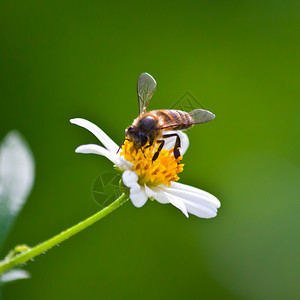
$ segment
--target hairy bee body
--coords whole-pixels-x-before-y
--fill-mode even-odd
[[[192,117],[187,113],[183,111],[177,110],[152,110],[154,111],[147,112],[138,116],[134,121],[132,125],[145,133],[154,140],[162,136],[162,132],[166,130],[185,130],[191,128],[194,124]]]
[[[164,134],[165,131],[170,131],[186,130],[194,125],[194,121],[192,117],[187,113],[182,111],[176,110],[152,110],[154,111],[146,112],[141,114],[135,119],[133,123],[126,131],[126,137],[130,140],[134,141],[137,148],[149,147],[157,142],[161,144],[161,146],[156,154],[154,155],[153,160],[157,158],[164,144],[163,138],[175,136],[177,137],[176,142],[174,148],[174,154],[177,158],[180,154],[178,149],[180,146],[180,140],[178,134],[174,133],[168,134]]]

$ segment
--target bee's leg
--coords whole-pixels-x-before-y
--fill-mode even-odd
[[[158,158],[159,154],[163,147],[165,143],[165,141],[163,140],[157,140],[157,143],[160,143],[160,146],[159,146],[157,151],[155,153],[152,159],[152,163],[153,162]]]
[[[180,155],[180,153],[179,148],[181,147],[181,143],[179,135],[176,133],[172,134],[167,134],[163,135],[163,138],[167,138],[176,136],[176,139],[173,152],[174,154],[175,159],[177,159]]]
[[[144,156],[144,158],[146,158],[145,153],[143,148],[141,148],[143,147],[139,148],[142,152]]]
[[[152,138],[151,137],[149,143],[144,149],[151,147],[153,145],[154,139]]]
[[[115,153],[118,154],[118,152],[119,152],[121,148],[124,144],[126,140],[131,141],[127,138],[125,138],[118,149],[119,150]]]

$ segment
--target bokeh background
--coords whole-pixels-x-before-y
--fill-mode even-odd
[[[151,109],[169,108],[188,91],[205,107],[216,114],[215,121],[194,128],[189,132],[190,147],[184,158],[185,168],[180,181],[209,191],[220,199],[222,206],[216,219],[204,220],[192,216],[188,219],[173,206],[150,202],[139,210],[129,202],[105,219],[24,266],[33,277],[7,285],[3,292],[4,299],[287,299],[300,299],[299,215],[300,207],[299,113],[300,109],[299,61],[300,39],[299,1],[138,1],[129,2],[79,1],[0,1],[0,138],[12,129],[17,129],[27,138],[36,159],[36,181],[31,195],[13,228],[1,254],[2,258],[16,243],[35,245],[94,213],[99,209],[91,194],[92,184],[100,173],[112,171],[110,162],[99,156],[74,154],[74,149],[81,144],[98,142],[92,134],[69,123],[70,118],[83,117],[97,124],[119,144],[123,140],[124,130],[137,115],[136,81],[141,72],[149,72],[157,79],[158,87],[150,105]]]

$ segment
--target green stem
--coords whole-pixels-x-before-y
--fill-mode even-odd
[[[21,254],[13,256],[7,256],[5,260],[0,263],[0,274],[16,266],[24,263],[32,259],[42,253],[57,245],[88,227],[104,217],[116,209],[123,204],[128,200],[128,195],[122,194],[120,197],[107,207],[88,218],[74,226],[66,230],[44,242],[32,248],[29,248]]]

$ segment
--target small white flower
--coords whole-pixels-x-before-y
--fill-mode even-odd
[[[122,181],[130,190],[130,198],[133,204],[137,207],[141,207],[146,203],[148,198],[154,199],[163,204],[170,203],[179,209],[188,217],[190,213],[202,218],[211,218],[216,216],[220,203],[218,199],[209,193],[193,187],[176,182],[179,178],[176,174],[182,171],[183,165],[179,164],[182,157],[176,160],[173,156],[170,151],[174,145],[175,140],[171,138],[166,141],[164,148],[161,152],[158,159],[153,163],[148,158],[153,156],[154,147],[147,148],[144,154],[139,151],[135,151],[132,143],[126,141],[121,151],[117,153],[119,146],[113,141],[96,125],[86,120],[79,118],[69,120],[70,122],[77,125],[85,128],[95,135],[105,147],[93,144],[89,144],[80,146],[76,149],[76,153],[91,153],[104,156],[114,163],[115,166],[122,171]],[[180,135],[181,145],[180,151],[182,156],[188,148],[189,142],[187,135],[179,131],[175,131]]]

